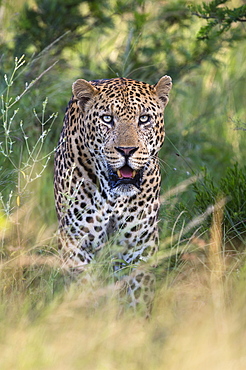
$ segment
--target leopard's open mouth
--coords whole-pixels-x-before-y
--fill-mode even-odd
[[[108,171],[109,175],[109,184],[111,188],[112,189],[113,189],[121,185],[129,185],[129,184],[133,185],[138,189],[140,189],[141,181],[142,183],[142,178],[143,170],[138,171],[134,170],[129,166],[125,165],[119,169],[116,170],[118,171],[113,171],[113,170],[110,166]]]
[[[136,175],[137,174],[135,170],[134,170],[130,167],[128,165],[124,165],[124,166],[116,171],[117,175],[119,178],[120,179],[134,179],[134,178]]]

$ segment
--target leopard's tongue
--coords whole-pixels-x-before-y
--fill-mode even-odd
[[[131,169],[130,167],[126,165],[121,168],[117,170],[118,177],[121,178],[133,178],[135,176],[136,172],[136,171]]]

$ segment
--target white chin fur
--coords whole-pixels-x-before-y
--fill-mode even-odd
[[[141,192],[140,190],[133,185],[129,184],[125,185],[123,184],[118,186],[112,190],[113,193],[122,196],[127,196],[129,197],[137,194]]]

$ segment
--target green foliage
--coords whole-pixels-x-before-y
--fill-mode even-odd
[[[26,3],[21,11],[14,24],[14,54],[18,56],[24,54],[30,56],[34,53],[41,56],[48,52],[49,61],[52,56],[62,58],[59,62],[61,68],[68,68],[63,64],[70,62],[64,57],[66,50],[74,50],[76,54],[75,61],[79,56],[81,73],[92,79],[101,78],[102,76],[113,77],[122,75],[137,79],[146,79],[154,83],[163,72],[170,74],[176,81],[207,61],[211,63],[218,63],[217,55],[223,45],[218,38],[211,38],[205,42],[195,37],[197,22],[190,11],[186,0],[174,0],[162,3],[156,0],[152,2],[148,0],[135,1],[131,0],[126,2],[117,0],[107,1],[70,0],[65,2],[61,0],[37,0],[33,3]],[[221,18],[220,12],[224,12],[223,8],[218,8],[221,2],[217,0],[207,4],[203,4],[204,11],[213,13],[217,8],[219,23]],[[111,44],[106,53],[102,53],[100,45],[105,35],[109,39]],[[114,32],[110,34],[109,29],[114,27]],[[197,14],[202,9],[201,5],[197,10]]]
[[[31,7],[27,2],[24,6],[16,23],[15,46],[15,55],[25,54],[34,52],[38,53],[42,52],[45,48],[49,48],[55,43],[53,50],[56,54],[60,54],[64,47],[72,47],[84,36],[80,29],[86,26],[89,28],[105,26],[109,27],[112,23],[110,18],[105,15],[105,11],[108,7],[108,1],[100,2],[93,0],[70,0],[66,1],[60,0],[37,0]],[[88,5],[88,10],[84,8],[80,9],[82,5]]]
[[[245,240],[246,236],[246,166],[239,168],[238,163],[233,166],[228,168],[225,174],[219,181],[217,185],[209,173],[205,169],[203,178],[195,184],[193,186],[195,194],[194,210],[197,215],[206,211],[208,207],[215,204],[221,199],[225,198],[224,223],[223,227],[226,238],[230,239],[234,237],[242,238],[242,240]],[[209,229],[211,221],[209,217],[207,221],[203,225],[204,229]]]
[[[35,84],[38,80],[38,78],[25,86],[24,90],[19,95],[15,95],[15,88],[16,77],[25,64],[24,55],[20,58],[15,58],[15,62],[13,70],[9,75],[4,75],[5,86],[0,93],[1,100],[0,133],[0,166],[1,170],[0,185],[0,215],[4,215],[8,219],[23,205],[27,198],[31,198],[32,190],[32,184],[43,176],[51,158],[54,149],[47,150],[46,144],[47,138],[51,132],[53,124],[58,114],[53,113],[47,117],[46,110],[48,101],[47,97],[42,104],[41,113],[37,113],[34,107],[31,112],[38,125],[38,130],[35,134],[31,131],[31,138],[29,135],[29,130],[27,126],[27,117],[24,117],[21,104],[23,98]]]
[[[246,158],[243,129],[236,135],[232,128],[243,127],[244,107],[241,97],[245,95],[245,71],[243,61],[246,57],[244,40],[236,49],[223,49],[223,62],[219,52],[221,47],[220,38],[205,41],[196,39],[196,33],[201,24],[200,19],[193,17],[185,0],[173,0],[169,2],[151,1],[147,0],[129,1],[114,0],[102,2],[96,0],[86,1],[37,0],[24,6],[15,17],[16,21],[11,23],[8,39],[9,43],[4,45],[5,50],[12,51],[19,47],[19,52],[27,52],[27,64],[15,75],[11,91],[13,102],[18,96],[18,114],[13,117],[15,105],[9,111],[11,122],[11,141],[23,144],[24,136],[34,145],[42,134],[42,107],[48,95],[49,103],[45,108],[45,120],[55,112],[60,112],[59,124],[53,125],[45,144],[44,155],[51,153],[58,140],[64,110],[71,93],[71,84],[78,77],[90,79],[115,77],[117,75],[134,78],[154,83],[164,74],[170,74],[174,81],[171,100],[166,112],[166,140],[161,155],[161,165],[163,173],[163,190],[184,180],[191,174],[196,174],[202,166],[207,166],[215,177],[219,177],[232,162],[232,158],[243,164]],[[1,58],[1,73],[0,90],[5,94],[6,87],[4,73],[10,77],[12,72],[12,57],[7,51]],[[42,200],[48,204],[53,197],[47,184],[52,188],[52,164],[48,164],[49,173],[39,181],[45,184],[43,190],[47,196]],[[6,189],[14,179],[5,159],[3,155],[1,159],[2,173],[1,180]],[[29,158],[28,146],[24,143],[21,150],[21,158]],[[1,142],[5,143],[8,132],[3,126],[0,130]],[[19,151],[13,150],[14,163],[18,165]],[[214,6],[220,10],[219,3],[209,2],[206,7]],[[20,120],[24,122],[25,134],[21,131]],[[194,195],[190,191],[184,196],[192,199]],[[4,24],[0,25],[2,33]],[[37,53],[33,58],[32,52]]]
[[[203,1],[202,5],[191,5],[191,9],[194,15],[206,20],[207,24],[201,28],[198,34],[198,39],[206,39],[206,40],[220,36],[230,29],[233,34],[232,39],[238,38],[237,30],[232,29],[232,24],[237,23],[246,22],[246,5],[242,5],[236,8],[231,9],[226,6],[222,6],[228,2],[228,0],[214,0],[206,4]],[[245,37],[245,32],[242,27],[240,37]]]
[[[194,20],[185,0],[177,0],[160,4],[160,1],[154,1],[150,11],[150,2],[146,0],[138,3],[130,2],[132,9],[132,14],[128,16],[126,21],[127,29],[127,34],[120,49],[119,58],[115,61],[107,57],[108,73],[109,77],[114,77],[114,74],[128,76],[135,79],[147,79],[151,82],[156,82],[157,79],[164,71],[175,79],[179,79],[203,63],[208,60],[212,63],[216,62],[215,54],[220,48],[220,44],[215,40],[205,43],[192,37],[188,30],[192,30],[195,25]]]

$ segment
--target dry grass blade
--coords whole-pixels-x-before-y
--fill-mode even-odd
[[[211,272],[210,279],[212,299],[214,307],[214,312],[215,324],[217,328],[217,332],[219,336],[224,336],[227,330],[225,315],[226,305],[225,300],[224,275],[226,270],[225,261],[225,256],[223,256],[223,233],[222,228],[223,222],[224,208],[226,200],[222,199],[216,203],[214,209],[212,223],[210,232],[211,234],[208,259],[209,257],[209,265]]]
[[[181,182],[180,184],[166,192],[160,197],[160,202],[163,203],[170,198],[185,191],[186,191],[188,186],[194,183],[198,180],[199,176],[193,176],[188,179]]]

